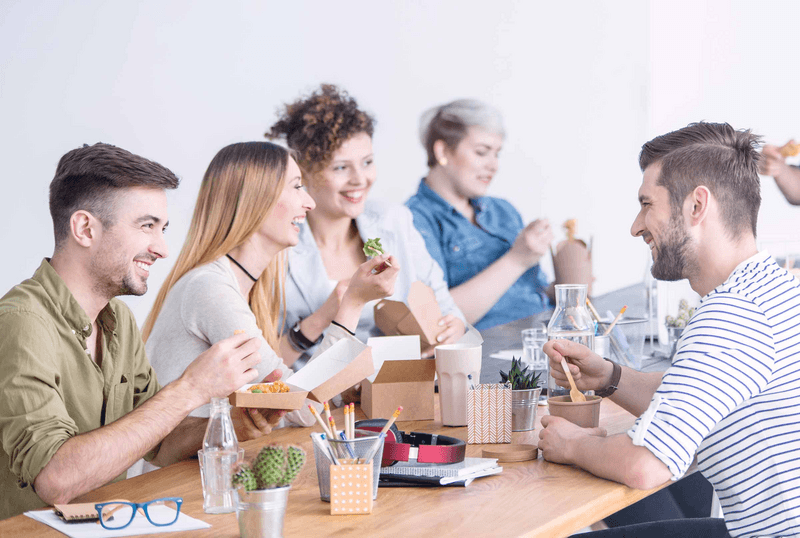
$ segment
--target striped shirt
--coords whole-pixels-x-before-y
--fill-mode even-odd
[[[723,284],[705,296],[684,330],[671,365],[648,408],[628,433],[636,446],[645,446],[668,467],[675,480],[683,475],[696,457],[699,470],[713,485],[719,497],[728,530],[732,536],[800,536],[800,283],[766,253],[759,253],[740,264]]]

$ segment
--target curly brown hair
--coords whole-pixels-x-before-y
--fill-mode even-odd
[[[315,172],[323,168],[331,161],[334,152],[340,148],[343,143],[356,134],[365,133],[372,137],[375,121],[372,116],[359,109],[357,102],[345,91],[332,84],[322,84],[319,89],[307,96],[285,106],[277,121],[264,136],[269,139],[285,138],[289,147],[297,153],[298,163],[305,172]]]

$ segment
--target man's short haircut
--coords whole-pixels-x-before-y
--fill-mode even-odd
[[[117,209],[114,197],[115,193],[121,189],[133,187],[148,187],[164,189],[173,189],[178,186],[179,180],[172,171],[159,164],[112,145],[97,143],[91,146],[86,145],[66,153],[59,161],[55,176],[50,185],[49,192],[49,207],[53,222],[56,250],[69,235],[69,220],[76,211],[83,210],[87,211],[100,220],[104,227],[111,227],[115,222]]]
[[[643,145],[639,158],[639,164],[642,171],[654,164],[661,164],[661,169],[657,184],[669,189],[672,214],[679,214],[686,198],[697,186],[706,185],[719,202],[724,226],[732,239],[738,238],[748,229],[756,236],[757,218],[761,201],[758,165],[761,156],[758,150],[761,140],[749,130],[736,130],[727,123],[715,123],[699,122],[655,138]]]

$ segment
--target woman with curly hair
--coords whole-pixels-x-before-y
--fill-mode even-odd
[[[380,238],[386,252],[391,252],[403,267],[397,278],[394,293],[389,299],[405,301],[411,284],[419,280],[432,288],[444,316],[439,323],[441,330],[437,339],[438,343],[453,343],[464,334],[465,326],[463,316],[450,295],[441,269],[428,253],[422,238],[414,227],[410,211],[403,206],[368,199],[369,192],[376,179],[376,169],[372,146],[374,119],[358,108],[357,101],[333,85],[323,85],[310,95],[286,106],[279,119],[265,135],[269,138],[285,138],[289,147],[296,152],[299,164],[308,183],[308,190],[317,207],[308,213],[307,224],[301,231],[298,245],[290,251],[286,285],[287,307],[285,321],[290,337],[281,349],[284,360],[293,360],[316,345],[329,325],[356,269],[366,261],[363,246],[369,238]],[[360,340],[380,333],[376,327],[372,308],[368,305],[363,311],[354,332]],[[423,355],[432,356],[432,349],[427,349]]]

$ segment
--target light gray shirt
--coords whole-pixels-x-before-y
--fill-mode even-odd
[[[196,357],[217,342],[233,335],[236,330],[244,330],[248,335],[261,337],[261,343],[259,350],[262,360],[256,367],[259,373],[258,382],[275,369],[283,371],[283,379],[287,379],[292,373],[263,337],[247,300],[242,294],[228,258],[222,257],[215,261],[192,270],[179,279],[168,294],[145,346],[147,355],[160,383],[164,385],[178,378]],[[341,338],[353,338],[347,333],[334,325],[319,350],[325,350]],[[303,412],[291,412],[286,417],[292,422],[308,426],[314,423],[314,417],[304,408]],[[209,417],[209,403],[191,412],[192,416]]]
[[[396,282],[393,295],[389,299],[406,302],[410,286],[414,281],[421,281],[433,289],[443,315],[452,314],[464,321],[464,317],[450,294],[441,268],[428,253],[424,240],[413,224],[413,218],[409,209],[404,206],[376,200],[367,200],[364,212],[355,219],[360,236],[364,242],[372,238],[379,238],[386,252],[396,256],[401,266]],[[286,308],[285,325],[287,329],[293,327],[297,321],[308,316],[321,307],[337,284],[329,279],[315,240],[308,225],[301,227],[299,244],[290,250],[286,288]],[[367,338],[381,334],[375,325],[373,303],[366,304],[362,312],[355,336],[366,343]],[[326,334],[336,327],[332,326],[327,329]]]

